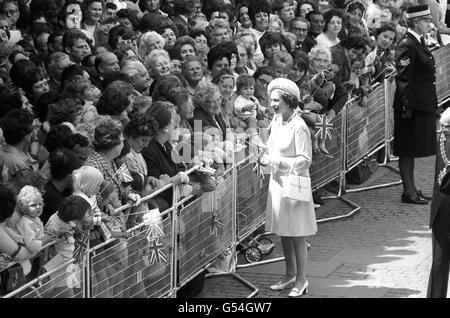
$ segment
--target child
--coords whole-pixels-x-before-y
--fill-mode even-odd
[[[112,293],[112,297],[116,297],[123,298],[125,274],[125,270],[128,265],[128,258],[127,239],[132,235],[126,231],[125,218],[124,213],[120,212],[117,213],[114,211],[122,205],[112,183],[110,183],[103,186],[101,192],[102,199],[100,205],[103,215],[110,215],[104,222],[109,231],[111,238],[118,238],[119,240],[107,246],[103,252],[103,257],[106,262],[105,270],[109,281],[109,285]]]
[[[330,64],[328,69],[323,71],[315,80],[310,82],[307,88],[311,94],[304,97],[303,101],[305,110],[315,114],[323,114],[328,107],[328,105],[334,95],[335,89],[335,85],[332,80],[335,75],[336,69],[336,65]],[[318,137],[313,139],[313,153],[323,155],[332,158],[327,149],[326,150],[325,139]]]
[[[369,78],[370,74],[367,72],[369,68],[366,68],[365,59],[362,58],[354,60],[351,64],[350,80],[343,85],[347,84],[348,89],[350,94],[354,96],[359,96],[359,104],[362,108],[365,106],[368,98],[368,93],[371,91],[368,88],[369,82]]]
[[[243,74],[238,76],[237,83],[236,82],[238,96],[234,102],[234,111],[237,117],[240,119],[241,123],[240,125],[244,130],[250,128],[256,129],[257,125],[256,119],[257,115],[258,108],[260,107],[258,99],[254,97],[255,85],[255,81],[253,77],[247,74]]]
[[[50,236],[44,234],[44,227],[39,217],[42,213],[44,204],[42,196],[38,189],[32,186],[27,185],[20,190],[17,198],[17,202],[15,214],[11,220],[13,227],[23,238],[24,244],[28,251],[34,255],[41,251],[44,246],[52,240]],[[24,274],[27,275],[31,269],[31,265],[28,261],[24,261],[22,265],[24,269]]]
[[[90,208],[85,220],[88,225],[91,229],[90,234],[90,246],[93,247],[110,238],[110,233],[104,222],[105,222],[110,218],[102,213],[97,203],[97,197],[104,181],[102,173],[97,169],[91,166],[83,166],[72,173],[73,185],[73,195],[81,197],[83,199],[89,204]],[[94,290],[93,292],[98,298],[101,291],[109,290],[108,278],[103,261],[99,261],[92,264],[94,274],[93,278],[94,284]],[[111,297],[111,294],[108,294],[104,297]]]
[[[216,84],[219,88],[222,98],[222,115],[226,124],[231,128],[235,129],[239,127],[239,122],[238,118],[234,116],[233,111],[231,106],[232,100],[232,96],[235,89],[236,80],[232,72],[228,69],[222,69],[216,74],[212,80],[212,83]]]
[[[48,272],[74,257],[75,245],[76,241],[75,236],[82,227],[82,222],[90,209],[89,203],[81,197],[75,195],[71,195],[63,200],[59,207],[57,212],[50,217],[45,227],[45,233],[49,236],[57,239],[54,248],[50,251],[52,258],[42,267]],[[74,290],[67,283],[69,266],[54,273],[50,276],[54,289],[46,290],[51,294],[45,294],[45,297],[57,297],[70,298],[74,296]],[[75,276],[79,281],[81,272],[75,269]]]

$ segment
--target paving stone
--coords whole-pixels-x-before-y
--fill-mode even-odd
[[[400,203],[401,185],[355,193],[348,193],[344,196],[362,207],[360,211],[349,218],[318,224],[318,235],[308,237],[307,241],[311,244],[308,261],[307,276],[310,284],[309,293],[305,298],[358,298],[362,297],[377,298],[422,298],[426,296],[429,271],[431,266],[431,233],[428,227],[430,207]],[[238,269],[237,274],[257,287],[259,291],[256,298],[272,298],[287,297],[289,290],[281,291],[272,291],[267,287],[277,282],[285,272],[284,262],[270,264]],[[230,278],[221,278],[206,282],[201,297],[245,297],[252,291],[243,284]],[[416,182],[418,187],[427,194],[431,194],[434,174],[434,157],[416,160]],[[326,200],[326,204],[315,212],[318,219],[350,213],[351,208],[340,200]],[[399,175],[386,168],[380,168],[364,185],[385,183],[399,180]],[[280,240],[277,236],[272,235],[268,237],[275,243],[274,251],[269,255],[263,256],[263,260],[283,256]],[[238,262],[245,264],[241,254]]]

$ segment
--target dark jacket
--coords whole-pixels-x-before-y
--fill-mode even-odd
[[[153,139],[146,148],[143,149],[141,153],[143,156],[147,165],[147,172],[148,176],[152,176],[158,178],[162,175],[166,174],[170,177],[175,176],[178,172],[183,170],[180,165],[174,162],[171,155],[172,151],[172,147],[169,142],[165,142],[165,149],[157,140]],[[160,195],[170,206],[172,203],[172,190],[166,191]]]
[[[221,115],[214,115],[215,119],[203,109],[199,107],[194,110],[194,115],[190,122],[192,128],[193,126],[194,131],[198,131],[199,122],[195,125],[196,120],[201,122],[201,131],[205,132],[205,129],[213,127],[214,128],[218,128],[222,133],[222,140],[225,140],[227,127],[225,122]]]
[[[189,35],[188,23],[179,15],[177,15],[172,18],[173,23],[176,25],[179,34],[178,36],[180,37],[185,35]]]
[[[345,54],[344,47],[339,44],[331,47],[332,63],[339,65],[339,70],[333,79],[333,83],[335,84],[335,90],[333,98],[330,104],[329,103],[329,108],[334,110],[336,114],[341,111],[345,104],[348,100],[348,92],[342,84],[350,79],[350,64]]]
[[[418,41],[411,33],[407,32],[400,41],[395,52],[395,58],[398,74],[396,77],[396,90],[394,102],[394,110],[400,111],[413,110],[431,112],[435,112],[437,107],[436,82],[436,78],[435,59],[431,52]]]
[[[316,38],[315,34],[314,36],[311,32],[308,32],[305,37],[305,39],[302,45],[302,50],[306,52],[307,53],[309,53],[313,46],[314,47],[317,43]]]

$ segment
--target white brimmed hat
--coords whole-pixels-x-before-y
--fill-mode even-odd
[[[281,91],[291,95],[297,98],[298,101],[300,101],[300,91],[297,85],[292,81],[288,79],[284,78],[276,78],[269,83],[268,88],[268,92],[269,96],[274,89],[277,89]]]

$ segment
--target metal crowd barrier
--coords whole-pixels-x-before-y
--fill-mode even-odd
[[[214,192],[207,193],[199,197],[190,196],[179,200],[179,186],[168,185],[141,200],[145,202],[173,187],[174,199],[171,209],[163,212],[161,224],[162,234],[149,237],[153,229],[144,222],[127,231],[132,235],[126,239],[111,239],[88,250],[83,262],[79,264],[73,259],[67,260],[5,296],[5,298],[58,297],[84,298],[101,297],[176,297],[176,292],[204,270],[208,268],[217,256],[229,249],[236,255],[236,246],[264,224],[269,176],[263,177],[254,171],[255,164],[253,158],[249,157],[236,164],[226,172],[224,179]],[[394,159],[390,156],[390,144],[393,139],[393,99],[395,91],[395,80],[388,78],[369,95],[367,106],[362,108],[351,99],[335,119],[331,141],[327,141],[327,148],[333,158],[314,156],[310,170],[313,189],[318,189],[334,180],[339,180],[339,190],[336,196],[331,196],[324,199],[339,199],[353,208],[349,214],[318,220],[318,223],[346,218],[359,211],[360,207],[343,196],[347,192],[355,192],[399,184],[399,182],[345,191],[345,174],[365,158],[381,149],[385,149],[384,167],[399,171],[387,164]],[[450,45],[434,52],[437,68],[437,92],[439,106],[450,100]],[[228,275],[240,281],[252,290],[248,298],[258,294],[258,288],[236,274],[238,268],[270,263],[285,260],[277,258],[252,264],[233,266],[229,273],[206,275],[210,277]],[[115,211],[119,212],[131,208],[130,203]],[[193,167],[188,173],[195,171],[199,167]]]
[[[435,58],[436,66],[436,89],[438,102],[438,106],[441,106],[450,100],[450,44],[433,52]]]

